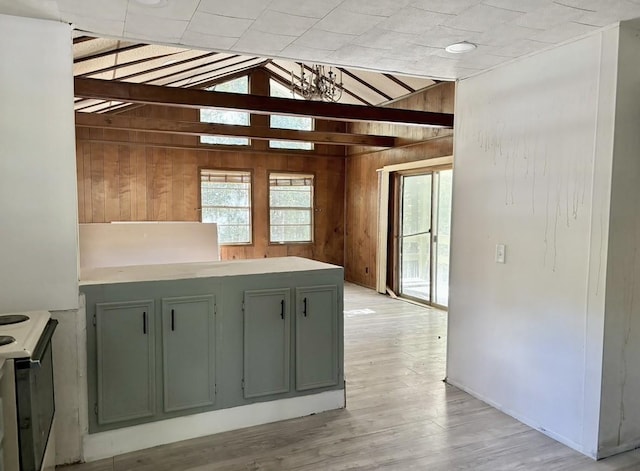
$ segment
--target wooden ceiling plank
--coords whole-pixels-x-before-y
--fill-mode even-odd
[[[95,37],[84,35],[86,36],[80,36],[73,38],[73,44],[78,44],[96,39]]]
[[[119,48],[113,49],[90,55],[79,58],[74,59],[74,64],[96,59],[128,51],[137,49],[150,46],[146,44],[133,44],[135,45],[126,46]]]
[[[385,93],[368,82],[349,71],[343,68],[339,67],[337,69],[349,77],[366,87],[373,91],[387,100],[391,100],[393,97]]]
[[[345,121],[379,122],[443,128],[453,128],[453,114],[445,113],[321,102],[229,93],[132,83],[84,78],[74,78],[75,96],[85,98],[91,98],[135,103],[158,104],[181,107],[198,108],[219,108],[251,112],[259,114],[276,114],[306,116],[322,119]]]
[[[318,144],[370,146],[375,147],[393,147],[398,140],[394,137],[388,136],[366,135],[335,132],[290,130],[273,128],[266,126],[244,126],[144,118],[120,116],[107,114],[88,113],[76,112],[75,117],[77,127],[101,128],[119,130],[201,136],[203,135],[244,137],[263,140],[277,140],[313,142]]]
[[[248,62],[256,60],[255,56],[250,58],[245,59],[235,63],[226,65],[215,69],[205,71],[191,76],[187,78],[183,78],[179,79],[163,84],[162,86],[171,86],[182,81],[199,77],[223,70],[230,67],[235,67]],[[145,83],[153,84],[151,83],[162,79],[167,78],[184,73],[185,71],[178,72],[161,77],[155,78]]]
[[[415,92],[416,90],[393,75],[392,74],[384,73],[386,74],[382,74],[389,79],[407,90],[411,93]]]
[[[118,64],[100,69],[95,70],[82,74],[74,75],[77,77],[90,77],[90,76],[112,71],[122,68],[128,67],[150,61],[174,55],[181,52],[173,52],[159,55],[151,56],[131,61]]]
[[[191,62],[210,57],[219,55],[219,53],[214,52],[210,52],[204,54],[186,59],[181,60],[177,62],[167,65],[163,65],[159,66],[146,70],[130,74],[119,78],[118,80],[129,80],[136,77],[148,74],[165,69],[171,67],[175,67],[186,64]],[[213,64],[222,60],[225,60],[226,58],[222,59],[218,59],[206,64]],[[198,66],[187,69],[183,69],[182,72],[188,71],[196,68],[201,66]]]

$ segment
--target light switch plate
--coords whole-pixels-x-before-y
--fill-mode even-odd
[[[503,244],[497,244],[496,246],[495,259],[496,263],[499,263],[504,264],[505,262],[505,258],[506,246]]]

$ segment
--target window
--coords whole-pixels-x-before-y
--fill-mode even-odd
[[[251,172],[227,171],[210,170],[202,169],[201,174],[201,196],[202,222],[209,223],[216,223],[218,228],[218,242],[222,245],[245,244],[251,243]]]
[[[296,130],[304,130],[309,131],[313,130],[314,125],[313,118],[278,115],[270,115],[270,127],[274,128]],[[312,150],[314,145],[310,142],[298,141],[288,141],[270,140],[268,145],[272,148],[289,149]],[[292,98],[292,93],[289,89],[273,79],[270,79],[270,95],[274,97],[288,98]],[[303,99],[297,94],[293,97],[297,99]]]
[[[313,175],[309,175],[278,173],[272,173],[269,177],[270,234],[270,243],[284,243],[313,242]]]
[[[248,112],[234,111],[222,109],[200,109],[200,121],[209,123],[250,126],[250,115]],[[244,94],[249,94],[249,79],[247,75],[239,78],[215,85],[206,89],[210,91],[215,91]],[[249,145],[250,139],[242,137],[220,136],[200,136],[200,143],[211,144],[234,145]]]

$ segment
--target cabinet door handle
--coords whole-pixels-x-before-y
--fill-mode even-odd
[[[175,311],[173,308],[171,311],[171,330],[174,331],[175,331]]]
[[[303,314],[306,318],[307,316],[307,300],[306,296],[303,300]]]
[[[143,334],[147,335],[147,315],[146,311],[144,312],[143,313]]]
[[[284,319],[284,307],[285,301],[283,300],[281,300],[281,319]]]

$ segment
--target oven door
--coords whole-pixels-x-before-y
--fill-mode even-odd
[[[51,339],[58,323],[56,320],[50,319],[47,324],[40,338],[31,358],[16,360],[15,365],[19,451],[20,471],[40,471],[44,457],[54,417],[55,409]]]

